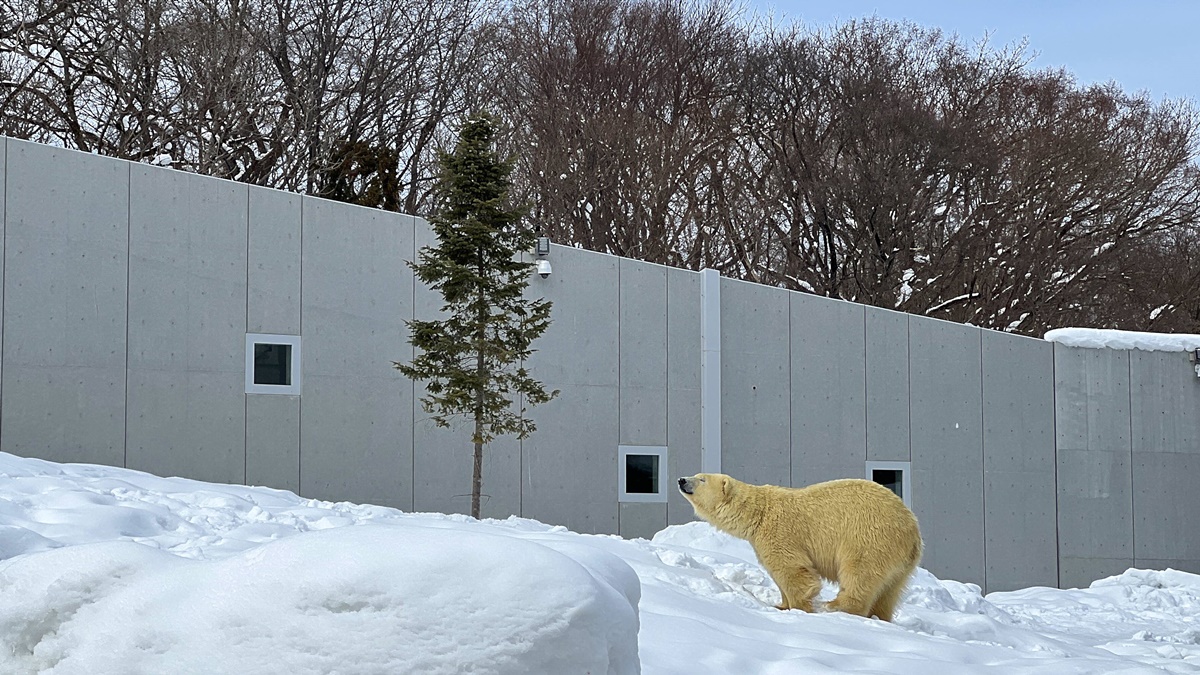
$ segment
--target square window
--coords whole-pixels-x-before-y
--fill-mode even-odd
[[[300,337],[291,335],[247,334],[246,345],[246,393],[300,395]]]
[[[618,446],[618,485],[620,502],[667,502],[667,494],[663,487],[669,482],[666,476],[667,466],[667,448],[658,446]]]
[[[659,458],[657,454],[646,455],[634,454],[626,454],[626,492],[632,494],[655,494],[659,492],[658,482]]]
[[[285,386],[291,385],[291,346],[286,344],[255,343],[254,348],[254,367],[253,384],[259,384]]]
[[[866,478],[887,487],[896,494],[911,508],[911,488],[909,484],[910,462],[866,462]]]
[[[898,496],[903,497],[903,489],[900,470],[874,469],[872,472],[872,480],[886,487],[892,491]]]

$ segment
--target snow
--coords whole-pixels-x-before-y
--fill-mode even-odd
[[[630,673],[704,675],[734,673],[1195,673],[1200,665],[1200,576],[1174,571],[1133,570],[1072,591],[1038,588],[983,596],[974,585],[939,579],[922,569],[914,576],[893,624],[836,613],[779,612],[778,592],[746,543],[697,522],[669,527],[648,540],[579,534],[523,518],[479,521],[456,515],[406,513],[382,507],[308,500],[278,490],[204,483],[91,465],[63,465],[0,454],[0,671],[7,674],[208,673],[364,674],[425,673]]]
[[[1173,334],[1097,329],[1084,328],[1062,328],[1048,331],[1043,339],[1072,347],[1117,349],[1121,350],[1166,351],[1176,352],[1200,349],[1200,335],[1188,334]]]

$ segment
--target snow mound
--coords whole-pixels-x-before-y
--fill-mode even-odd
[[[1045,340],[1062,344],[1070,347],[1118,349],[1122,350],[1165,351],[1174,352],[1200,349],[1200,335],[1188,334],[1170,334],[1082,328],[1062,328],[1049,331],[1043,336]]]
[[[654,535],[651,540],[656,545],[680,547],[712,554],[716,557],[722,557],[757,564],[757,558],[749,542],[732,536],[718,530],[706,522],[695,521],[686,524],[669,526]]]
[[[0,653],[0,672],[57,675],[120,673],[357,673],[636,673],[639,585],[633,571],[617,557],[592,549],[559,551],[549,546],[499,534],[391,522],[295,534],[216,561],[191,560],[129,541],[77,545],[19,556],[0,569],[0,633],[8,644]]]

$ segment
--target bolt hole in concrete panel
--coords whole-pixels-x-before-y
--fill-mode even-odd
[[[887,487],[900,497],[909,508],[911,508],[911,483],[909,479],[911,472],[911,462],[897,462],[867,461],[866,466],[866,478]]]
[[[260,334],[246,334],[246,393],[300,395],[300,337],[292,335]]]
[[[618,446],[618,493],[620,502],[648,503],[667,502],[668,495],[665,489],[669,482],[667,475],[667,448],[662,446]]]

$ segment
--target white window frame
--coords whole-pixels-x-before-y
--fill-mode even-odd
[[[246,348],[245,363],[246,367],[245,382],[245,393],[250,394],[268,394],[301,395],[301,337],[297,335],[265,334],[259,334],[247,333],[246,338]],[[290,385],[255,384],[254,379],[254,353],[256,344],[290,345]]]
[[[899,471],[901,475],[902,496],[901,497],[906,506],[912,509],[912,481],[911,462],[883,461],[866,461],[866,467],[865,476],[867,480],[873,480],[873,473],[875,470],[894,471]]]
[[[668,448],[664,446],[642,446],[620,445],[618,449],[617,467],[618,477],[618,490],[619,502],[626,503],[666,503],[668,499]],[[650,455],[658,457],[658,489],[658,493],[627,493],[626,458],[630,455]]]

